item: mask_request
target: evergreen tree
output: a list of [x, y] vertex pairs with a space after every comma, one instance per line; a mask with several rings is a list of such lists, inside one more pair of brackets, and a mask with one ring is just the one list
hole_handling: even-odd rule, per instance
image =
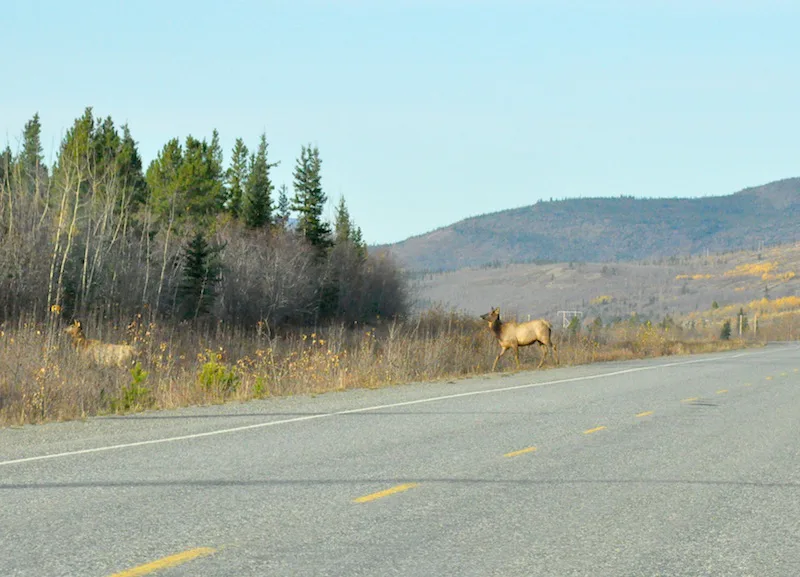
[[225, 188], [225, 176], [223, 151], [219, 142], [219, 133], [215, 128], [212, 133], [212, 138], [208, 148], [207, 162], [211, 176], [218, 184], [216, 188], [216, 208], [215, 212], [223, 211], [225, 202], [227, 198], [227, 192]]
[[357, 253], [362, 260], [366, 260], [368, 255], [366, 242], [363, 239], [362, 232], [360, 227], [356, 227], [352, 232], [351, 240], [354, 246]]
[[322, 220], [322, 214], [327, 197], [322, 189], [321, 180], [321, 162], [318, 147], [302, 146], [300, 157], [297, 160], [294, 172], [294, 183], [295, 195], [292, 201], [292, 209], [298, 213], [298, 229], [311, 245], [324, 252], [332, 245], [330, 225]]
[[271, 195], [273, 188], [269, 175], [270, 169], [277, 165], [277, 163], [269, 164], [267, 157], [268, 146], [265, 134], [262, 133], [258, 150], [256, 154], [251, 156], [251, 164], [246, 186], [243, 207], [245, 223], [249, 228], [258, 228], [267, 227], [271, 224], [272, 216], [272, 204]]
[[356, 254], [362, 260], [366, 258], [366, 245], [363, 241], [360, 227], [355, 226], [349, 214], [344, 197], [341, 197], [336, 209], [334, 228], [334, 244], [338, 246], [346, 246]]
[[132, 204], [137, 205], [142, 204], [146, 201], [147, 195], [147, 184], [143, 172], [143, 166], [141, 158], [138, 152], [137, 146], [131, 135], [128, 125], [126, 124], [122, 126], [122, 136], [118, 152], [116, 156], [116, 166], [117, 173], [131, 200]]
[[231, 213], [234, 218], [238, 218], [242, 213], [242, 206], [245, 188], [248, 176], [248, 149], [241, 138], [237, 138], [232, 152], [231, 163], [230, 167], [227, 172], [227, 196], [226, 209]]
[[221, 248], [209, 246], [202, 232], [198, 231], [184, 248], [184, 263], [182, 273], [182, 281], [178, 288], [178, 305], [184, 319], [196, 318], [208, 314], [212, 309], [216, 296], [216, 285], [220, 281], [221, 267], [218, 254]]
[[336, 208], [334, 228], [334, 240], [335, 244], [339, 245], [347, 243], [351, 241], [353, 232], [352, 225], [344, 197], [342, 195]]
[[41, 125], [38, 113], [36, 113], [31, 120], [26, 123], [23, 132], [23, 145], [19, 160], [26, 169], [32, 169], [37, 166], [43, 164], [43, 152], [41, 142]]
[[121, 145], [121, 140], [111, 117], [109, 116], [99, 123], [92, 135], [93, 155], [91, 159], [91, 163], [95, 169], [94, 172], [97, 177], [108, 170], [116, 171], [116, 157]]
[[214, 146], [209, 146], [205, 140], [200, 141], [189, 135], [185, 143], [183, 161], [179, 170], [179, 190], [183, 198], [183, 208], [197, 223], [205, 223], [218, 212], [221, 207], [222, 189], [222, 166]]
[[5, 150], [0, 155], [0, 187], [5, 187], [6, 189], [10, 186], [10, 182], [14, 160], [12, 152], [8, 145]]
[[276, 224], [282, 228], [287, 229], [290, 216], [290, 202], [288, 196], [288, 190], [286, 185], [282, 184], [279, 190], [279, 194], [276, 218]]
[[726, 320], [723, 324], [720, 334], [720, 340], [729, 340], [731, 336], [731, 325], [730, 320]]
[[87, 107], [81, 117], [77, 118], [62, 140], [53, 173], [53, 177], [57, 184], [56, 188], [63, 192], [70, 191], [70, 195], [74, 194], [82, 198], [89, 190], [92, 162], [94, 158], [95, 142], [94, 138], [95, 128], [95, 121], [91, 107]]
[[22, 150], [17, 159], [22, 180], [23, 189], [26, 193], [31, 195], [36, 193], [37, 189], [41, 190], [47, 177], [47, 168], [44, 162], [43, 151], [41, 143], [41, 123], [37, 112], [31, 120], [26, 123], [24, 129]]
[[181, 147], [177, 139], [170, 140], [151, 164], [147, 172], [147, 183], [151, 190], [153, 205], [158, 215], [164, 220], [175, 214], [179, 220], [189, 220], [204, 227], [221, 209], [223, 174], [217, 145], [188, 136], [185, 143], [185, 147]]
[[162, 222], [169, 222], [174, 214], [181, 214], [177, 208], [179, 191], [178, 193], [179, 184], [178, 180], [180, 169], [183, 163], [183, 150], [178, 138], [173, 138], [166, 143], [148, 168], [146, 175], [147, 184], [150, 191], [151, 203], [154, 211]]

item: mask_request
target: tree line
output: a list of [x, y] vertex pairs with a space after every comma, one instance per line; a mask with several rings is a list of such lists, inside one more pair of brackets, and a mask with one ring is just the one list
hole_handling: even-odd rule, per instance
[[339, 199], [332, 224], [322, 217], [328, 199], [322, 184], [322, 161], [317, 146], [303, 145], [293, 170], [292, 192], [284, 183], [276, 189], [270, 171], [279, 163], [271, 161], [265, 133], [251, 152], [241, 137], [235, 141], [227, 167], [216, 129], [209, 140], [192, 137], [170, 139], [145, 170], [128, 125], [116, 126], [111, 117], [99, 118], [88, 107], [65, 134], [52, 167], [44, 163], [40, 118], [37, 113], [25, 124], [17, 153], [8, 146], [0, 154], [0, 322], [33, 313], [39, 318], [54, 312], [66, 318], [91, 315], [126, 317], [146, 310], [167, 319], [214, 319], [249, 327], [263, 321], [271, 326], [355, 321], [406, 314], [408, 306], [407, 286], [399, 270], [387, 255], [370, 255], [359, 227], [352, 221], [344, 197]]

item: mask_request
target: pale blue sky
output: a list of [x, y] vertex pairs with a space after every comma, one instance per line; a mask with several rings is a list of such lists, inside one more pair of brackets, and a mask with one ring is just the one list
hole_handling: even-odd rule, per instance
[[16, 150], [23, 125], [37, 110], [43, 121], [45, 153], [51, 159], [65, 130], [87, 105], [119, 124], [128, 122], [146, 165], [170, 137], [207, 137], [218, 128], [228, 163], [234, 139], [241, 136], [252, 150], [262, 129], [268, 136], [275, 183], [291, 185], [291, 169], [303, 143], [318, 144], [323, 162], [323, 184], [332, 202], [343, 194], [368, 243], [396, 241], [478, 214], [535, 203], [537, 199], [630, 195], [647, 197], [717, 195], [800, 174], [800, 2], [695, 0], [590, 2], [410, 0], [267, 2], [263, 1], [4, 1], [0, 16], [0, 52], [3, 56], [3, 80], [0, 84], [0, 141]]

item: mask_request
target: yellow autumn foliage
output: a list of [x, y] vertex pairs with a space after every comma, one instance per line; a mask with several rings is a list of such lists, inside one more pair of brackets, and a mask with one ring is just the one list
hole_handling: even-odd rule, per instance
[[613, 301], [613, 297], [610, 295], [600, 295], [589, 302], [593, 305], [598, 305], [607, 304]]
[[766, 262], [762, 263], [747, 263], [736, 266], [735, 268], [724, 273], [724, 277], [735, 277], [750, 276], [763, 277], [763, 275], [769, 274], [777, 268], [778, 264], [777, 262]]

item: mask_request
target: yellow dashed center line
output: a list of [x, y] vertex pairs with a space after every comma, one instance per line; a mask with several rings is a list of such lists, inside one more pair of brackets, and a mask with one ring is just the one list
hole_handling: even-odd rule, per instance
[[687, 403], [699, 400], [699, 397], [689, 397], [691, 398], [686, 398], [681, 400], [681, 402]]
[[748, 387], [753, 385], [752, 384], [752, 383], [744, 383], [743, 387], [744, 386]]
[[354, 499], [354, 502], [359, 503], [363, 503], [368, 502], [394, 494], [406, 491], [419, 485], [416, 483], [406, 483], [378, 492]]
[[606, 429], [606, 427], [604, 426], [599, 426], [588, 430], [586, 430], [582, 433], [586, 434], [590, 434]]
[[788, 373], [784, 372], [783, 372], [779, 375], [783, 377], [788, 376]]
[[505, 457], [513, 457], [524, 454], [536, 451], [538, 449], [535, 447], [529, 447], [523, 449], [511, 452], [504, 454]]
[[179, 565], [200, 557], [211, 555], [215, 552], [215, 548], [201, 547], [170, 556], [111, 575], [110, 577], [136, 577], [149, 574], [158, 570]]
[[767, 380], [772, 380], [773, 378], [772, 376], [768, 376], [764, 379]]
[[636, 417], [643, 417], [651, 415], [655, 412], [651, 410], [652, 411], [646, 411], [636, 414]]
[[718, 394], [724, 394], [730, 392], [726, 389], [721, 389], [715, 392]]
[[794, 367], [793, 372], [798, 373], [796, 372], [800, 372], [800, 369], [796, 368], [795, 369]]

